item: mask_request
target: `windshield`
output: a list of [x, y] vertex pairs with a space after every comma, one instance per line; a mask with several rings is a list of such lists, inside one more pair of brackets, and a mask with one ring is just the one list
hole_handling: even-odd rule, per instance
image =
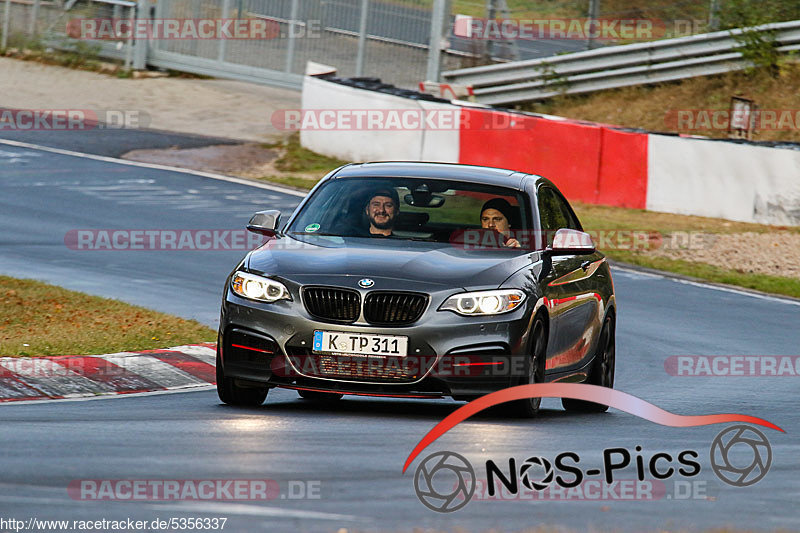
[[452, 242], [467, 230], [490, 232], [498, 235], [500, 242], [513, 231], [531, 229], [529, 204], [524, 193], [507, 188], [450, 180], [418, 178], [337, 178], [329, 181], [316, 191], [286, 230], [291, 235], [329, 235], [347, 237], [387, 238], [436, 242]]

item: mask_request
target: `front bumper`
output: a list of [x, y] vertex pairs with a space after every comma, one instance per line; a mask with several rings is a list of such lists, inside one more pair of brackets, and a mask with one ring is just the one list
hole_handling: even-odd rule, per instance
[[[367, 395], [432, 398], [443, 397], [470, 398], [515, 385], [524, 373], [524, 362], [528, 352], [528, 334], [532, 313], [530, 301], [511, 313], [495, 316], [464, 317], [448, 311], [437, 311], [440, 303], [454, 291], [431, 296], [431, 303], [419, 320], [411, 326], [397, 327], [374, 326], [365, 323], [341, 324], [321, 321], [308, 314], [299, 299], [269, 304], [247, 300], [227, 291], [222, 306], [218, 347], [226, 376], [249, 383], [278, 387]], [[335, 356], [314, 354], [311, 349], [316, 330], [408, 336], [408, 353], [407, 357], [381, 358], [341, 355]]]

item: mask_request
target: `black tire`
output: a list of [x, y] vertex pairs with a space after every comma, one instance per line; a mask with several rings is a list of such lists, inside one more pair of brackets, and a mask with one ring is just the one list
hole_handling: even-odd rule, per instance
[[[598, 344], [596, 354], [591, 367], [589, 375], [585, 383], [609, 388], [613, 388], [615, 369], [615, 320], [613, 314], [609, 314], [605, 319]], [[587, 413], [598, 413], [607, 411], [609, 406], [588, 401], [566, 398], [562, 398], [562, 405], [567, 411]]]
[[343, 394], [331, 393], [315, 391], [303, 390], [297, 390], [299, 396], [304, 399], [318, 402], [329, 401], [335, 401], [339, 400], [343, 398]]
[[217, 354], [216, 363], [216, 371], [217, 391], [220, 400], [228, 405], [255, 407], [262, 405], [266, 398], [269, 390], [269, 387], [243, 387], [236, 385], [234, 378], [225, 377], [219, 354]]
[[[541, 316], [537, 316], [532, 327], [532, 331], [530, 356], [525, 360], [525, 367], [526, 375], [522, 377], [519, 383], [520, 385], [538, 383], [543, 383], [545, 375], [545, 364], [547, 340], [546, 326], [544, 320]], [[511, 415], [524, 418], [533, 418], [538, 414], [541, 403], [541, 398], [526, 398], [508, 403], [508, 411]]]

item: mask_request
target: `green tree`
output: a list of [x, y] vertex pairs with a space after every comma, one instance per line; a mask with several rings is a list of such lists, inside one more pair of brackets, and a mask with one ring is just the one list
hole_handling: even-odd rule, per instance
[[[769, 23], [780, 22], [800, 19], [800, 3], [795, 0], [726, 0], [721, 3], [719, 14], [721, 29], [749, 28]], [[740, 51], [743, 57], [751, 62], [757, 67], [763, 67], [769, 69], [774, 75], [778, 71], [780, 56], [776, 49], [776, 31], [756, 31], [747, 29], [741, 33], [733, 36], [741, 45]]]

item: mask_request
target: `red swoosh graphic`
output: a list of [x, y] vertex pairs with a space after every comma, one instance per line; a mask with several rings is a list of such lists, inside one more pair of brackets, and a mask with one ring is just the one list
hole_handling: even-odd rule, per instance
[[661, 425], [676, 427], [691, 427], [732, 422], [746, 422], [785, 432], [783, 429], [761, 418], [739, 414], [724, 414], [685, 416], [671, 413], [632, 395], [614, 389], [584, 384], [547, 383], [522, 385], [500, 390], [477, 399], [459, 408], [440, 422], [424, 436], [411, 453], [404, 464], [403, 473], [423, 450], [441, 436], [461, 422], [483, 410], [499, 404], [515, 400], [538, 397], [548, 397], [569, 398], [589, 401], [606, 405]]

